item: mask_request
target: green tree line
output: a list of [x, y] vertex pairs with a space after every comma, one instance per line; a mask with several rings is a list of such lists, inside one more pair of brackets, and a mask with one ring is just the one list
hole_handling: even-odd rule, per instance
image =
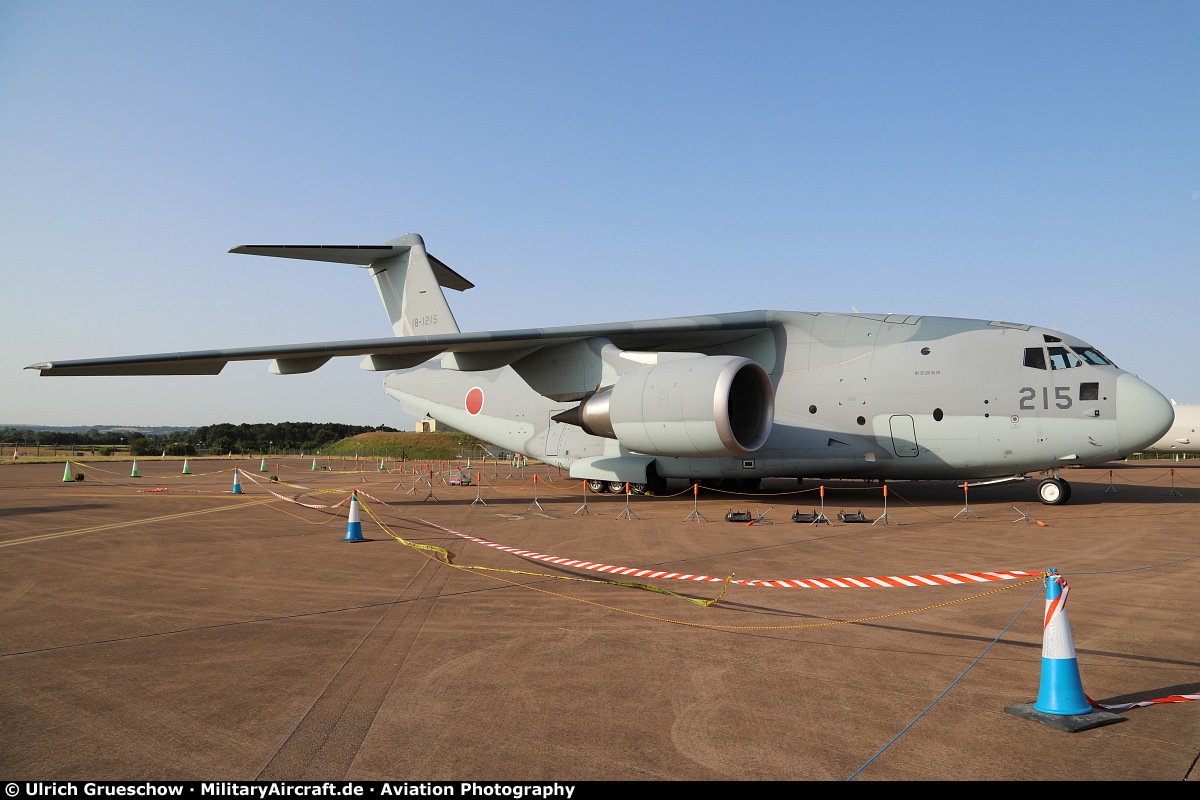
[[181, 456], [196, 455], [202, 452], [245, 454], [266, 454], [318, 450], [344, 438], [372, 431], [396, 432], [394, 428], [346, 425], [337, 423], [284, 422], [243, 424], [223, 423], [159, 434], [125, 430], [103, 431], [93, 428], [82, 431], [40, 430], [10, 427], [0, 428], [0, 442], [11, 443], [24, 447], [49, 446], [129, 450], [130, 455], [158, 455], [165, 451], [168, 455]]

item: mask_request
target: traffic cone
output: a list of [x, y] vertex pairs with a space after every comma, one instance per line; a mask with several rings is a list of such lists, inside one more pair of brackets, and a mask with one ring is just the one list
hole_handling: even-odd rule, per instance
[[12, 457], [14, 461], [18, 460], [19, 458], [19, 452], [17, 448], [14, 448]]
[[73, 482], [74, 480], [71, 474], [70, 468], [70, 464], [69, 460], [65, 463], [64, 473], [62, 478], [62, 482]]
[[1057, 569], [1050, 568], [1046, 574], [1046, 602], [1043, 623], [1043, 642], [1040, 686], [1036, 702], [1005, 708], [1006, 713], [1029, 717], [1069, 732], [1078, 732], [1125, 719], [1094, 705], [1084, 692], [1066, 609], [1069, 587]]
[[362, 534], [362, 530], [360, 518], [360, 511], [355, 490], [352, 494], [349, 507], [349, 516], [346, 535], [342, 541], [349, 542], [360, 542], [365, 540]]
[[138, 460], [134, 459], [131, 471], [130, 477], [140, 477], [137, 467], [137, 461]]
[[182, 474], [190, 474], [188, 463], [188, 460], [185, 456], [185, 460], [183, 465]]
[[267, 471], [265, 463], [265, 457], [261, 459], [260, 468], [260, 472], [265, 472]]
[[1054, 569], [1048, 570], [1040, 689], [1034, 708], [1042, 713], [1068, 715], [1088, 713], [1092, 708], [1084, 692], [1066, 610], [1066, 604], [1069, 588], [1060, 574]]
[[314, 458], [312, 462], [311, 472], [312, 471], [317, 471], [316, 459]]
[[245, 494], [244, 493], [239, 480], [239, 468], [235, 467], [233, 473], [233, 480], [232, 493], [235, 494]]

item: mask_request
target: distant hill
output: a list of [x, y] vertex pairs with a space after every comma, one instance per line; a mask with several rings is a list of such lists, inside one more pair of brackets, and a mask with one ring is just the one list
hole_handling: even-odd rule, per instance
[[458, 432], [368, 432], [349, 437], [322, 448], [322, 455], [405, 458], [409, 460], [473, 458], [495, 458], [500, 455], [498, 448], [485, 444], [473, 437]]
[[196, 430], [196, 427], [148, 426], [112, 425], [56, 426], [27, 424], [0, 424], [0, 429], [7, 428], [22, 429], [34, 431], [46, 431], [68, 433], [83, 433], [89, 430], [95, 430], [101, 432], [122, 432], [139, 433], [151, 435], [167, 434], [175, 432]]

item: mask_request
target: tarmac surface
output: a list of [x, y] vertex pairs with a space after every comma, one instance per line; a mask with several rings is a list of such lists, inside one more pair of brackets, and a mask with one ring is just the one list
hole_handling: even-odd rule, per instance
[[[1200, 676], [1200, 461], [1148, 460], [1064, 472], [1074, 490], [1068, 506], [1037, 504], [1033, 482], [968, 488], [949, 482], [895, 483], [768, 481], [756, 495], [685, 489], [662, 496], [592, 495], [558, 469], [477, 463], [470, 487], [447, 484], [450, 465], [255, 459], [176, 460], [0, 464], [0, 780], [671, 781], [1196, 781], [1199, 777]], [[1075, 733], [1008, 710], [1039, 698], [1047, 569], [1058, 569], [1069, 583], [1068, 619], [1083, 688], [1110, 722]], [[920, 575], [906, 587], [840, 579]], [[827, 523], [792, 522], [796, 511], [826, 515]], [[750, 511], [751, 524], [724, 520], [729, 511]], [[838, 512], [864, 517], [866, 523], [840, 522]], [[349, 514], [359, 508], [362, 542]]]

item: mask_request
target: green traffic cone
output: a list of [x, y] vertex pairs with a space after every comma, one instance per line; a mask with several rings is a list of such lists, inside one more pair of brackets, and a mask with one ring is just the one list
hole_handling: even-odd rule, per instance
[[185, 460], [183, 465], [182, 474], [190, 474], [188, 463], [188, 460], [185, 456]]
[[317, 470], [316, 459], [314, 458], [312, 462], [312, 464], [311, 471], [315, 471]]
[[265, 458], [263, 458], [260, 465], [260, 472], [265, 472], [267, 471], [265, 463]]
[[131, 477], [140, 477], [137, 467], [137, 463], [136, 459], [134, 459], [131, 472]]
[[70, 464], [69, 459], [66, 463], [62, 480], [62, 482], [73, 482], [73, 478], [70, 471]]

